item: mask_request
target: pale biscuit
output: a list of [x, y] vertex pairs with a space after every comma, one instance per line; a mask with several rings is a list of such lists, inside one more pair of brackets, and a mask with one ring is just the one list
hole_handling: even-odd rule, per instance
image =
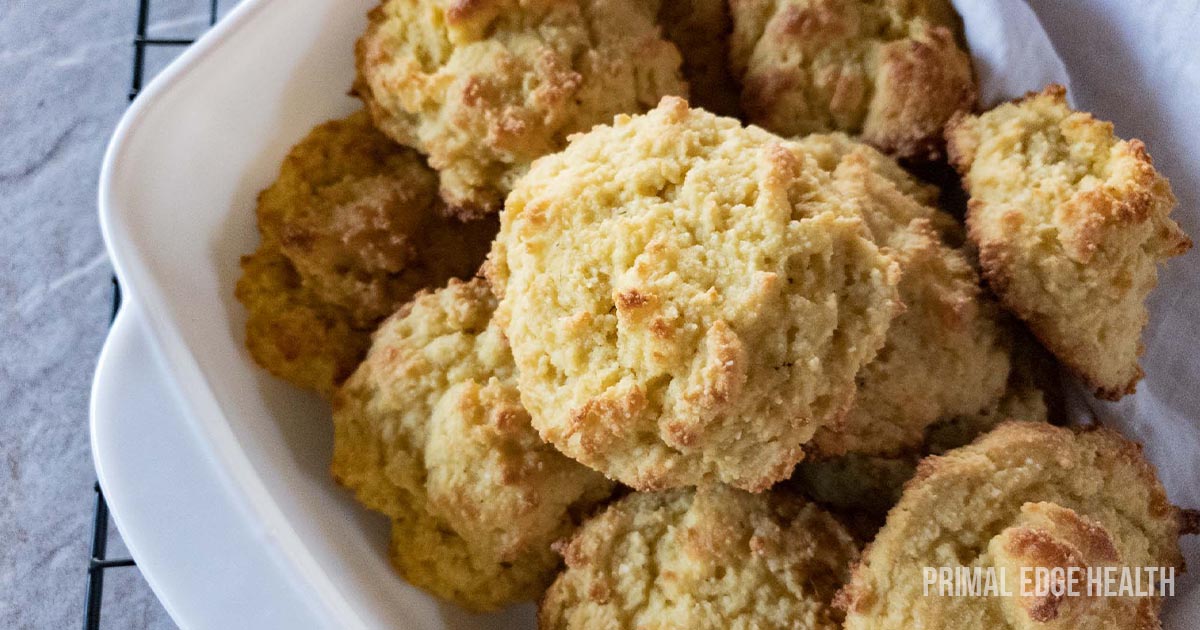
[[244, 259], [235, 296], [248, 308], [247, 345], [254, 359], [272, 373], [299, 386], [328, 395], [352, 371], [362, 357], [374, 327], [422, 288], [440, 286], [450, 278], [472, 276], [482, 261], [496, 228], [491, 219], [464, 224], [440, 215], [435, 191], [436, 177], [413, 150], [398, 146], [373, 128], [365, 111], [319, 125], [289, 152], [274, 183], [259, 195], [256, 213], [261, 242], [257, 253]]
[[1047, 396], [1030, 371], [1043, 367], [1031, 368], [1021, 353], [1016, 353], [1006, 392], [993, 404], [977, 412], [940, 421], [926, 428], [923, 443], [914, 448], [885, 455], [872, 455], [855, 452], [833, 457], [821, 454], [805, 459], [797, 467], [790, 483], [809, 497], [835, 511], [863, 539], [870, 540], [882, 525], [885, 515], [899, 499], [903, 486], [915, 473], [917, 464], [922, 456], [930, 453], [939, 454], [967, 444], [1005, 421], [1049, 422]]
[[1149, 317], [1143, 301], [1157, 282], [1157, 265], [1190, 249], [1191, 241], [1168, 216], [1176, 203], [1167, 180], [1156, 171], [1141, 141], [1116, 139], [1111, 124], [1069, 109], [1062, 86], [1051, 86], [1042, 92], [998, 107], [982, 115], [957, 117], [946, 129], [951, 157], [971, 197], [967, 219], [970, 237], [978, 247], [983, 274], [1005, 305], [1021, 317], [1048, 348], [1102, 397], [1114, 400], [1133, 392], [1143, 374], [1137, 360], [1143, 349], [1140, 335]]
[[654, 21], [656, 4], [640, 0], [386, 0], [370, 14], [369, 27], [358, 43], [356, 93], [368, 106], [378, 127], [397, 141], [422, 151], [439, 172], [441, 195], [454, 213], [471, 217], [500, 210], [507, 191], [535, 158], [562, 149], [568, 135], [611, 120], [618, 113], [646, 111], [665, 94], [686, 95], [688, 90], [679, 73], [680, 57], [674, 46], [662, 38]]
[[977, 97], [969, 54], [960, 46], [960, 20], [947, 0], [731, 0], [734, 28], [731, 46], [732, 67], [743, 86], [742, 104], [751, 122], [783, 135], [798, 135], [841, 130], [854, 135], [890, 154], [908, 158], [925, 158], [937, 155], [942, 147], [941, 129], [955, 111], [972, 109]]
[[1051, 417], [1060, 417], [1061, 407], [1060, 377], [1058, 363], [1027, 332], [1014, 327], [1013, 351], [1011, 357], [1012, 366], [1004, 395], [992, 405], [974, 413], [960, 415], [940, 421], [927, 429], [923, 452], [939, 454], [965, 445], [1005, 421], [1049, 422]]
[[572, 461], [540, 441], [518, 399], [511, 355], [502, 333], [490, 323], [495, 301], [482, 279], [466, 283], [452, 281], [447, 288], [424, 294], [379, 327], [367, 358], [334, 398], [335, 449], [331, 471], [339, 483], [353, 490], [363, 504], [392, 518], [391, 559], [402, 575], [413, 584], [472, 610], [491, 610], [513, 602], [534, 599], [549, 584], [559, 563], [550, 543], [571, 532], [579, 516], [610, 493], [613, 485], [601, 476]]
[[[847, 611], [847, 630], [922, 627], [1001, 628], [1157, 628], [1159, 597], [1023, 597], [1019, 583], [1022, 567], [1183, 567], [1178, 541], [1184, 518], [1169, 502], [1154, 472], [1137, 445], [1106, 429], [1074, 431], [1045, 424], [1024, 422], [1004, 424], [969, 446], [923, 460], [885, 524], [855, 569], [851, 581], [838, 596], [838, 605]], [[1005, 568], [1004, 576], [1013, 596], [977, 597], [925, 595], [924, 567]]]
[[839, 629], [839, 616], [829, 603], [857, 554], [857, 546], [846, 530], [830, 515], [798, 498], [777, 491], [754, 495], [722, 486], [630, 495], [586, 523], [561, 547], [567, 566], [544, 597], [539, 612], [539, 627], [545, 630], [616, 630], [643, 628], [682, 630], [749, 630], [762, 628]]
[[956, 416], [976, 414], [994, 405], [1004, 393], [1010, 370], [1010, 333], [1000, 319], [999, 309], [980, 289], [978, 276], [966, 254], [948, 244], [958, 236], [959, 227], [950, 215], [935, 208], [936, 191], [916, 181], [887, 156], [842, 134], [812, 135], [799, 142], [832, 174], [835, 186], [847, 197], [856, 200], [876, 241], [900, 266], [899, 294], [906, 310], [894, 320], [879, 355], [857, 374], [858, 392], [853, 406], [840, 423], [819, 429], [813, 443], [815, 451], [826, 456], [854, 452], [870, 455], [900, 454], [920, 448], [928, 426]]
[[574, 138], [565, 151], [539, 160], [510, 196], [487, 269], [503, 299], [497, 315], [513, 345], [523, 399], [542, 437], [570, 456], [636, 489], [656, 489], [718, 481], [757, 491], [787, 477], [817, 427], [834, 421], [851, 402], [857, 370], [874, 356], [897, 309], [895, 265], [870, 239], [856, 205], [844, 197], [799, 145], [667, 98], [653, 111]]

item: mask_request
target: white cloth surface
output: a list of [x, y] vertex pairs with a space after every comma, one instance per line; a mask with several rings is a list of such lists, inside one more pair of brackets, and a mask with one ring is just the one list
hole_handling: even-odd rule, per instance
[[1065, 66], [1053, 44], [1039, 22], [1038, 17], [1024, 0], [955, 0], [954, 4], [963, 18], [964, 29], [972, 51], [973, 61], [980, 86], [980, 101], [985, 108], [1041, 88], [1051, 83], [1058, 83], [1070, 88], [1070, 80]]

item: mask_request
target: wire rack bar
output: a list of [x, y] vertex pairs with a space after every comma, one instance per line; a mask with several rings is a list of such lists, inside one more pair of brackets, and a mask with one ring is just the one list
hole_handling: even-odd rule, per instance
[[104, 566], [107, 547], [109, 512], [98, 482], [94, 485], [95, 495], [95, 502], [91, 548], [91, 557], [87, 573], [86, 605], [84, 623], [85, 630], [93, 630], [99, 628], [103, 596], [103, 580], [106, 567]]

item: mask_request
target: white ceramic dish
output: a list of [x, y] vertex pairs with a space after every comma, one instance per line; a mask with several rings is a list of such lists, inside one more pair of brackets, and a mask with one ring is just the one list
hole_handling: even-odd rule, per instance
[[91, 403], [91, 436], [99, 479], [113, 492], [106, 497], [117, 525], [147, 580], [173, 618], [186, 627], [208, 628], [335, 627], [333, 620], [323, 620], [324, 610], [311, 604], [317, 599], [302, 581], [290, 579], [285, 563], [276, 558], [272, 546], [261, 542], [262, 535], [252, 513], [239, 507], [237, 494], [228, 477], [214, 468], [212, 453], [183, 413], [181, 403], [147, 334], [136, 305], [127, 304], [114, 323], [98, 362]]
[[[389, 597], [386, 588], [379, 599], [356, 598], [345, 603], [367, 607], [351, 615], [317, 591], [321, 584], [298, 572], [295, 563], [284, 556], [255, 511], [246, 509], [240, 485], [223, 470], [210, 445], [197, 432], [157, 350], [153, 346], [137, 304], [126, 302], [113, 326], [98, 363], [91, 402], [91, 435], [97, 470], [116, 524], [144, 576], [173, 619], [183, 628], [252, 629], [350, 628], [373, 627], [405, 628], [490, 626], [519, 628], [529, 607], [506, 616], [470, 617], [449, 609], [421, 619], [421, 607], [409, 607], [409, 592]], [[368, 541], [351, 563], [371, 562], [377, 546]], [[412, 591], [390, 575], [383, 583]], [[354, 576], [340, 575], [350, 589], [364, 586], [350, 583]], [[371, 578], [370, 572], [360, 571], [355, 574]]]
[[179, 624], [186, 628], [404, 628], [532, 627], [529, 605], [490, 617], [470, 617], [404, 584], [386, 564], [386, 520], [361, 509], [329, 479], [330, 432], [324, 404], [270, 377], [254, 366], [241, 344], [244, 316], [232, 296], [239, 256], [256, 246], [252, 210], [256, 193], [272, 179], [286, 150], [317, 122], [348, 113], [358, 105], [344, 94], [352, 78], [352, 45], [374, 0], [247, 0], [152, 83], [122, 120], [106, 158], [101, 180], [101, 224], [129, 306], [119, 320], [98, 371], [93, 403], [93, 441], [99, 474], [119, 525], [150, 583]]
[[[386, 562], [387, 526], [385, 519], [360, 509], [326, 474], [332, 444], [327, 408], [321, 402], [267, 376], [254, 366], [241, 344], [244, 316], [232, 296], [239, 256], [256, 246], [253, 210], [256, 193], [273, 179], [285, 151], [317, 122], [351, 112], [357, 104], [345, 95], [353, 76], [352, 47], [372, 3], [365, 0], [247, 0], [163, 72], [134, 103], [118, 127], [104, 163], [100, 192], [101, 226], [127, 300], [141, 311], [150, 343], [160, 355], [182, 417], [199, 448], [203, 477], [218, 480], [223, 501], [213, 507], [237, 511], [236, 525], [249, 541], [224, 552], [229, 571], [213, 571], [213, 579], [274, 580], [277, 595], [258, 602], [251, 628], [368, 628], [517, 627], [530, 625], [530, 605], [487, 617], [469, 616], [410, 587], [396, 576]], [[182, 558], [189, 549], [164, 550], [134, 532], [128, 540], [150, 583], [184, 627], [216, 627], [177, 602], [188, 581]], [[139, 505], [157, 500], [128, 485], [105, 448], [120, 448], [98, 438], [95, 444], [100, 476], [119, 526], [134, 526]], [[182, 486], [176, 505], [185, 505], [193, 488]], [[236, 601], [212, 600], [208, 606], [236, 606]]]

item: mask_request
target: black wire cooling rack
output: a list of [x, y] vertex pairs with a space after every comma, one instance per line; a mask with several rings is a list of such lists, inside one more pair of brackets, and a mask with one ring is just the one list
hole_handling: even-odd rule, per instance
[[[85, 630], [99, 630], [101, 621], [105, 573], [111, 569], [137, 566], [132, 558], [107, 558], [110, 519], [108, 507], [98, 481], [94, 486], [95, 502], [91, 543], [91, 557], [88, 564], [85, 608], [83, 626]], [[136, 98], [147, 78], [147, 54], [150, 49], [181, 50], [194, 42], [196, 38], [158, 38], [149, 36], [148, 32], [153, 0], [136, 0], [137, 16], [135, 33], [132, 40], [133, 52], [131, 81], [127, 99], [131, 102]], [[220, 10], [220, 0], [195, 0], [198, 5], [207, 4], [209, 27], [216, 23]], [[110, 319], [114, 318], [121, 304], [122, 296], [120, 285], [114, 275], [112, 279], [112, 308]]]

